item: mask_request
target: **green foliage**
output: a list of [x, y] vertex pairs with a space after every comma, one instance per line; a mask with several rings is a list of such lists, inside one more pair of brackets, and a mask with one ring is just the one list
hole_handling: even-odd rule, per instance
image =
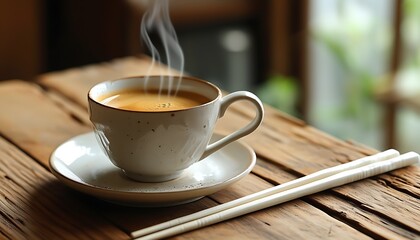
[[296, 82], [293, 78], [277, 75], [278, 76], [273, 76], [268, 79], [258, 90], [258, 95], [262, 101], [274, 107], [279, 109], [292, 115], [297, 115], [296, 106], [297, 97], [298, 93], [298, 88]]

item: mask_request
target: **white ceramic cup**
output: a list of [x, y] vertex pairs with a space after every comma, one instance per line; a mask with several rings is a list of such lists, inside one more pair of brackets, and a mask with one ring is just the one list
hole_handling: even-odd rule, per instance
[[[259, 126], [262, 121], [264, 113], [263, 106], [258, 97], [248, 91], [238, 91], [223, 97], [220, 89], [211, 83], [191, 77], [183, 77], [179, 86], [180, 90], [192, 92], [205, 96], [210, 100], [204, 104], [186, 109], [160, 112], [154, 112], [123, 110], [102, 104], [99, 100], [101, 96], [126, 89], [144, 88], [147, 84], [147, 88], [159, 88], [161, 85], [160, 81], [162, 77], [158, 76], [150, 76], [148, 77], [134, 77], [103, 82], [96, 85], [89, 90], [88, 97], [90, 119], [93, 124], [95, 135], [100, 145], [113, 164], [121, 169], [131, 179], [144, 182], [160, 182], [177, 178], [185, 169], [231, 142], [251, 133]], [[223, 116], [229, 105], [240, 100], [247, 100], [255, 105], [256, 113], [254, 118], [249, 124], [216, 142], [209, 144], [217, 119]], [[174, 81], [178, 81], [178, 77], [173, 77]], [[163, 77], [165, 81], [169, 77]], [[177, 82], [172, 86], [179, 85]]]

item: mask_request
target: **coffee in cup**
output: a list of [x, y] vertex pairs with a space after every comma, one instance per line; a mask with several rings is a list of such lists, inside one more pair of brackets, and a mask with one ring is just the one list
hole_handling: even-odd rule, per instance
[[[185, 169], [226, 145], [254, 131], [262, 122], [264, 111], [261, 101], [254, 94], [244, 91], [234, 92], [223, 97], [220, 89], [211, 83], [191, 77], [185, 77], [181, 79], [177, 77], [147, 76], [149, 77], [134, 77], [103, 82], [92, 87], [88, 94], [89, 111], [95, 134], [100, 146], [113, 164], [121, 169], [131, 179], [144, 182], [158, 182], [167, 181], [178, 177]], [[209, 144], [217, 119], [222, 117], [229, 105], [240, 100], [252, 102], [256, 109], [256, 114], [254, 118], [248, 125], [217, 141]], [[179, 87], [173, 90], [161, 81], [167, 82], [171, 79], [175, 81], [172, 85]]]
[[152, 90], [136, 89], [129, 89], [101, 96], [98, 100], [101, 103], [116, 108], [135, 111], [148, 111], [152, 112], [157, 111], [165, 111], [180, 110], [193, 107], [198, 106], [210, 101], [209, 99], [201, 95], [192, 92], [178, 91], [175, 93], [171, 93], [167, 91]]

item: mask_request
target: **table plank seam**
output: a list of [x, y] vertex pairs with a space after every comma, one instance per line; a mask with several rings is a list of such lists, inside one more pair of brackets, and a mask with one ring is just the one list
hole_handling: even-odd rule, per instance
[[[379, 230], [365, 225], [358, 220], [358, 218], [348, 214], [344, 211], [338, 211], [328, 206], [317, 200], [318, 196], [327, 194], [335, 197], [345, 201], [346, 197], [340, 197], [338, 193], [333, 190], [329, 190], [329, 191], [312, 195], [302, 198], [302, 200], [315, 207], [334, 218], [343, 223], [361, 232], [374, 239], [387, 239], [386, 234]], [[374, 216], [378, 217], [380, 222], [384, 223], [389, 229], [391, 232], [395, 228], [400, 228], [398, 234], [403, 234], [406, 239], [414, 239], [417, 234], [409, 229], [401, 228], [401, 225], [393, 221], [389, 223], [389, 218], [384, 218], [375, 214]], [[352, 207], [361, 211], [369, 211], [361, 207], [363, 205], [358, 204], [353, 201], [348, 202]], [[362, 215], [359, 217], [367, 217]], [[371, 219], [367, 219], [368, 222]]]
[[[375, 208], [368, 206], [370, 205], [359, 201], [358, 200], [346, 195], [339, 192], [335, 189], [332, 189], [332, 192], [340, 198], [348, 202], [350, 202], [362, 209], [366, 211], [374, 214], [381, 217], [381, 218], [386, 219], [396, 225], [406, 230], [412, 231], [413, 233], [420, 234], [419, 230], [414, 228], [387, 215], [378, 210], [374, 209]], [[380, 177], [374, 177], [370, 179], [373, 181], [378, 181], [379, 179], [378, 178]]]
[[[71, 208], [77, 206], [74, 202], [80, 200], [69, 200], [67, 194], [71, 194], [71, 190], [64, 186], [56, 180], [48, 170], [21, 151], [17, 147], [6, 140], [7, 139], [0, 138], [1, 157], [0, 162], [1, 185], [0, 190], [0, 209], [5, 208], [1, 212], [1, 216], [6, 214], [10, 226], [16, 226], [17, 229], [21, 229], [21, 235], [25, 235], [25, 238], [44, 239], [53, 239], [65, 237], [59, 234], [65, 232], [67, 237], [79, 238], [75, 230], [87, 237], [100, 236], [105, 237], [106, 233], [93, 233], [88, 225], [88, 221], [84, 219], [78, 219], [87, 226], [80, 228], [76, 220], [68, 223], [68, 224], [61, 222], [54, 223], [46, 221], [37, 221], [37, 216], [43, 216], [52, 219], [56, 218], [63, 220], [68, 217], [75, 220], [74, 216], [82, 216], [88, 210], [88, 206], [83, 206], [79, 208]], [[103, 221], [102, 224], [108, 224], [113, 230], [122, 233], [122, 230], [111, 221]], [[12, 231], [10, 237], [13, 239], [19, 236], [16, 231]], [[34, 235], [28, 236], [28, 232], [35, 229], [42, 230], [33, 232]], [[59, 207], [54, 210], [49, 204]], [[57, 233], [55, 227], [60, 226]], [[57, 195], [63, 197], [66, 199], [60, 199]], [[13, 213], [9, 218], [8, 212]], [[45, 200], [47, 204], [43, 204]], [[98, 229], [102, 225], [98, 225]], [[3, 228], [0, 224], [0, 229]], [[31, 218], [24, 217], [30, 216]]]
[[[360, 202], [353, 198], [342, 194], [338, 191], [341, 188], [337, 188], [334, 190], [332, 190], [332, 194], [333, 192], [335, 197], [343, 199], [343, 198], [339, 196], [345, 196], [347, 201], [351, 201], [353, 202], [360, 203]], [[274, 179], [266, 177], [263, 175], [259, 174], [254, 171], [253, 172], [265, 180], [269, 182], [274, 185], [275, 185], [282, 184], [275, 179]], [[259, 160], [261, 161], [265, 161], [275, 165], [277, 167], [279, 167], [279, 164], [277, 162], [273, 162], [268, 159], [268, 160], [264, 160], [260, 158]], [[334, 211], [334, 209], [330, 207], [326, 206], [325, 208], [321, 209], [322, 211], [326, 212], [330, 211]], [[398, 222], [398, 226], [403, 227], [408, 225], [398, 221], [394, 221], [394, 222]], [[377, 215], [377, 213], [380, 211], [368, 211], [371, 213]], [[382, 174], [381, 177], [387, 176], [387, 174]], [[381, 179], [378, 177], [374, 178], [372, 179]], [[399, 188], [397, 188], [396, 191], [399, 191]], [[413, 229], [412, 227], [408, 226], [409, 228]], [[257, 161], [257, 166], [259, 165]], [[293, 175], [293, 171], [291, 174]], [[341, 187], [344, 188], [346, 187]], [[321, 204], [323, 203], [318, 203]]]
[[[83, 106], [81, 105], [73, 99], [63, 94], [62, 94], [56, 89], [47, 86], [39, 85], [42, 86], [45, 92], [45, 95], [53, 102], [64, 111], [68, 113], [74, 120], [82, 125], [86, 126], [90, 126], [90, 122], [87, 122], [82, 116], [78, 116], [83, 113], [87, 116], [87, 109]], [[78, 109], [73, 109], [73, 112], [71, 108], [76, 108]], [[71, 104], [71, 107], [66, 105]], [[75, 111], [75, 110], [79, 112], [79, 114]], [[63, 101], [67, 101], [66, 103]]]
[[[81, 117], [77, 116], [75, 112], [70, 111], [66, 105], [61, 103], [55, 98], [50, 95], [53, 94], [58, 94], [58, 92], [52, 92], [49, 89], [45, 91], [45, 95], [57, 106], [67, 113], [73, 120], [81, 125], [85, 125], [83, 126], [89, 125], [85, 123]], [[71, 99], [68, 98], [62, 95], [59, 97], [63, 97], [67, 99], [64, 99], [71, 102]], [[74, 106], [81, 107], [80, 105], [76, 105]]]
[[[302, 216], [300, 211], [305, 205], [310, 207], [310, 209], [306, 209], [305, 214], [307, 217], [311, 214], [325, 214], [322, 210], [312, 205], [307, 203], [301, 199], [296, 199], [296, 200], [276, 206], [270, 208], [269, 212], [260, 211], [253, 213], [249, 215], [239, 217], [241, 222], [250, 222], [249, 226], [254, 226], [258, 229], [258, 222], [268, 227], [264, 233], [259, 235], [258, 238], [265, 238], [261, 236], [267, 235], [265, 236], [269, 239], [273, 237], [269, 234], [271, 233], [270, 227], [273, 226], [269, 221], [274, 219], [266, 216], [274, 215], [271, 217], [277, 218], [281, 212], [287, 211], [286, 209], [290, 210], [297, 207], [299, 210], [296, 212], [290, 213], [293, 215]], [[346, 224], [342, 225], [343, 223], [328, 215], [325, 215], [324, 221], [330, 222], [334, 226], [345, 226], [349, 228], [354, 230], [354, 232], [358, 232], [358, 230], [347, 225]], [[360, 232], [357, 239], [364, 239], [360, 236], [366, 236]], [[299, 233], [295, 233], [295, 238], [299, 238]], [[238, 218], [236, 218], [228, 221], [238, 221]], [[272, 184], [266, 182], [268, 186], [272, 186]], [[261, 183], [265, 180], [260, 179]], [[255, 178], [259, 178], [256, 175]], [[287, 239], [286, 235], [284, 239]], [[215, 200], [219, 203], [220, 201]], [[246, 228], [249, 230], [249, 227]]]
[[[302, 200], [315, 207], [319, 209], [328, 215], [355, 229], [356, 229], [361, 232], [374, 239], [380, 239], [384, 237], [380, 235], [373, 231], [368, 228], [363, 227], [356, 219], [353, 219], [349, 218], [345, 212], [339, 212], [326, 206], [319, 202], [314, 199], [311, 198], [311, 196], [306, 196], [308, 197], [303, 197]], [[325, 194], [333, 194], [332, 191], [326, 191], [322, 193]]]
[[[401, 181], [405, 181], [403, 179], [398, 176], [395, 175], [391, 172], [377, 177], [379, 179], [384, 182], [383, 183], [383, 184], [392, 188], [398, 191], [413, 197], [419, 199], [420, 199], [420, 195], [413, 192], [407, 190], [407, 189], [400, 187], [393, 183], [388, 179], [383, 176], [392, 176], [397, 179]], [[420, 189], [418, 189], [419, 191], [420, 193]]]
[[50, 171], [49, 167], [44, 165], [44, 164], [28, 151], [27, 151], [14, 141], [10, 138], [8, 137], [0, 131], [0, 138], [1, 138], [8, 143], [18, 149], [21, 153], [25, 155], [29, 158], [30, 158], [44, 169], [50, 172]]
[[[343, 218], [343, 213], [337, 213], [334, 209], [324, 205], [320, 202], [315, 199], [311, 199], [312, 195], [299, 199], [316, 208], [330, 216], [357, 230], [361, 230], [360, 227], [360, 223], [355, 220], [348, 218]], [[262, 179], [268, 182], [274, 186], [281, 184], [275, 180], [254, 172], [252, 173], [256, 175]], [[369, 236], [373, 238], [382, 238], [376, 233], [367, 228], [362, 232]], [[341, 195], [333, 190], [328, 190], [323, 192], [316, 195], [330, 194], [338, 198], [342, 198]], [[297, 172], [293, 171], [286, 171], [291, 174], [302, 175]], [[277, 166], [280, 164], [273, 162]], [[350, 197], [348, 200], [352, 200]]]
[[[82, 108], [86, 111], [87, 109], [85, 106], [80, 103], [70, 96], [60, 91], [60, 89], [59, 89], [54, 86], [48, 85], [40, 81], [36, 81], [35, 84], [39, 86], [46, 92], [52, 92], [60, 96], [70, 102]], [[87, 100], [87, 95], [86, 97], [86, 102]]]
[[319, 131], [308, 125], [302, 128], [303, 129], [294, 128], [293, 131], [294, 134], [304, 140], [316, 146], [320, 146], [329, 150], [334, 151], [334, 149], [327, 145], [326, 141], [320, 141], [320, 136], [324, 137], [330, 141], [329, 143], [331, 146], [331, 142], [337, 145], [357, 152], [365, 156], [370, 155], [377, 153], [377, 150], [367, 149], [363, 148], [360, 144], [353, 144], [352, 141], [344, 141], [337, 138], [329, 134]]
[[[59, 237], [59, 233], [70, 232], [62, 238], [90, 237], [126, 239], [131, 231], [171, 217], [172, 209], [155, 209], [147, 214], [143, 211], [109, 206], [101, 201], [66, 191], [57, 180], [51, 181], [48, 166], [49, 153], [67, 139], [92, 130], [87, 111], [86, 95], [89, 87], [103, 80], [142, 74], [147, 68], [149, 62], [142, 59], [129, 58], [116, 62], [110, 62], [46, 74], [39, 77], [33, 85], [5, 82], [1, 87], [3, 97], [12, 101], [3, 101], [4, 113], [1, 118], [0, 138], [24, 155], [8, 156], [7, 149], [0, 152], [3, 156], [0, 175], [0, 209], [28, 234], [36, 238]], [[306, 197], [218, 225], [178, 236], [183, 239], [220, 237], [245, 238], [323, 239], [328, 238], [343, 239], [420, 239], [418, 209], [420, 173], [417, 165]], [[265, 188], [283, 183], [319, 170], [373, 154], [376, 150], [349, 140], [342, 140], [321, 131], [300, 120], [265, 105], [265, 120], [257, 131], [241, 140], [253, 148], [258, 158], [257, 163], [250, 175], [228, 188], [194, 203], [174, 208], [178, 215], [204, 208], [229, 201]], [[240, 102], [231, 106], [226, 115], [219, 120], [216, 130], [226, 134], [236, 130], [240, 124], [246, 124], [253, 116], [253, 107], [245, 102]], [[4, 216], [0, 215], [0, 238], [25, 238], [12, 224], [9, 231]], [[4, 171], [30, 191], [29, 195], [7, 179]], [[40, 218], [51, 219], [48, 223], [35, 223]], [[22, 162], [25, 154], [28, 158], [20, 165], [13, 167], [13, 162]], [[3, 195], [18, 205], [10, 205]], [[49, 172], [41, 171], [38, 164]], [[45, 206], [47, 213], [39, 211]], [[38, 228], [28, 228], [34, 223]], [[29, 226], [21, 225], [20, 219]], [[35, 85], [42, 90], [36, 92]]]
[[[274, 165], [279, 168], [279, 169], [292, 175], [297, 178], [305, 176], [306, 175], [302, 173], [297, 170], [295, 170], [277, 161], [273, 160], [270, 158], [256, 152], [257, 160], [257, 165], [259, 161], [265, 161], [270, 163]], [[290, 157], [296, 157], [286, 152], [284, 153]], [[266, 176], [260, 175], [259, 177], [264, 179], [265, 178], [270, 176]], [[281, 183], [275, 182], [271, 182], [271, 179], [269, 182], [276, 185]], [[257, 175], [259, 175], [253, 171], [252, 172]]]

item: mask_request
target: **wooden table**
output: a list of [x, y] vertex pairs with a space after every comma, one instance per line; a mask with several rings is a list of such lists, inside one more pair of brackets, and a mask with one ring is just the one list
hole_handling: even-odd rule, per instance
[[[195, 202], [174, 207], [156, 208], [137, 208], [115, 205], [84, 195], [65, 186], [50, 173], [48, 165], [49, 157], [54, 149], [69, 138], [91, 131], [87, 110], [86, 92], [94, 84], [108, 79], [145, 74], [149, 65], [149, 59], [131, 57], [94, 65], [44, 74], [35, 83], [18, 80], [2, 81], [0, 85], [0, 239], [129, 239], [129, 233], [135, 230], [232, 200], [311, 173], [329, 167], [353, 160], [378, 151], [353, 142], [338, 140], [298, 120], [266, 106], [266, 115], [263, 124], [257, 131], [242, 140], [248, 144], [256, 151], [258, 161], [251, 174], [227, 188]], [[387, 239], [420, 239], [420, 169], [417, 165], [402, 169], [289, 202], [228, 221], [177, 236], [177, 239], [366, 239], [372, 238]], [[246, 105], [238, 103], [232, 106], [217, 125], [217, 133], [227, 134], [251, 119], [253, 111]]]

